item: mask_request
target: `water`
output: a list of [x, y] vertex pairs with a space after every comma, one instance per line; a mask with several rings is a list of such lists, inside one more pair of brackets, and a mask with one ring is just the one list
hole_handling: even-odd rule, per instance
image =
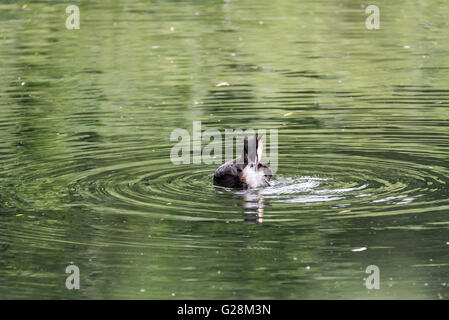
[[[120, 298], [131, 299], [268, 298], [276, 299], [349, 298], [449, 298], [449, 164], [449, 112], [448, 7], [445, 1], [396, 2], [380, 1], [381, 30], [370, 31], [365, 28], [365, 12], [358, 1], [216, 1], [145, 2], [120, 0], [80, 2], [81, 30], [66, 30], [66, 1], [2, 1], [0, 12], [0, 298]], [[250, 128], [279, 129], [279, 168], [270, 187], [247, 192], [214, 188], [211, 180], [216, 164], [174, 165], [170, 160], [170, 134], [176, 127], [191, 131], [193, 121], [201, 121], [204, 129]], [[80, 267], [81, 290], [67, 290], [65, 268], [72, 263]], [[368, 265], [379, 266], [380, 290], [367, 290], [364, 279]], [[226, 81], [230, 86], [215, 86]]]

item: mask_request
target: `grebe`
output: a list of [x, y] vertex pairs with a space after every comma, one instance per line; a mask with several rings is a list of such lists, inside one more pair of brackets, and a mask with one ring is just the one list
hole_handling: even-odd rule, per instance
[[248, 139], [244, 139], [244, 147], [243, 154], [239, 157], [225, 163], [217, 169], [214, 175], [214, 184], [219, 186], [231, 188], [254, 188], [268, 186], [272, 176], [272, 171], [268, 166], [259, 162], [262, 156], [263, 148], [261, 137], [255, 136]]

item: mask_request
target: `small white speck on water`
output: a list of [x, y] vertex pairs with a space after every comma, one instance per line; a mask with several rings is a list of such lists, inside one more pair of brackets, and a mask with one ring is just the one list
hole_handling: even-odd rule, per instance
[[140, 291], [142, 293], [146, 291], [144, 288], [141, 288]]
[[221, 82], [217, 84], [216, 87], [228, 86], [231, 85], [227, 82]]
[[306, 266], [306, 270], [310, 270], [310, 266]]
[[264, 24], [264, 23], [261, 19], [259, 22], [260, 25]]
[[221, 271], [219, 270], [218, 269], [217, 274], [221, 274]]
[[153, 45], [152, 48], [153, 49], [157, 49], [161, 47], [157, 45]]
[[408, 45], [405, 45], [404, 47], [405, 49], [409, 49], [412, 48]]
[[172, 27], [170, 27], [170, 31], [173, 31], [171, 32], [175, 31], [175, 29], [172, 25]]
[[428, 286], [428, 283], [424, 283], [424, 286]]
[[294, 259], [296, 262], [297, 258], [298, 257], [293, 257], [293, 261]]
[[362, 248], [357, 248], [350, 250], [354, 252], [359, 252], [367, 250], [367, 248], [365, 247], [360, 247]]
[[175, 294], [176, 293], [171, 293], [171, 297], [172, 295], [174, 298]]
[[25, 82], [21, 82], [21, 86], [24, 86], [25, 84]]

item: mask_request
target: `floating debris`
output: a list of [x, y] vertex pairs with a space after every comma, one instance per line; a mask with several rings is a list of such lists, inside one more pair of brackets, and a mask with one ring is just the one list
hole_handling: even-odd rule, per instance
[[352, 249], [351, 251], [355, 252], [359, 252], [367, 250], [367, 247], [362, 247], [360, 248]]
[[217, 87], [227, 86], [231, 85], [227, 82], [220, 82], [222, 83], [219, 83], [215, 86]]
[[293, 114], [293, 112], [288, 112], [286, 113], [282, 116], [287, 117]]
[[350, 210], [343, 210], [338, 213], [342, 214], [351, 212], [351, 210]]

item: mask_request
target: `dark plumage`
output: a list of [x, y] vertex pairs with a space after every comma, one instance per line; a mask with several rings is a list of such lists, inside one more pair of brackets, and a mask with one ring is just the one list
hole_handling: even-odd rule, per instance
[[257, 135], [249, 139], [244, 139], [244, 150], [242, 155], [235, 159], [228, 161], [217, 169], [214, 175], [214, 184], [219, 186], [231, 188], [254, 188], [264, 186], [268, 186], [272, 176], [272, 173], [269, 167], [259, 162], [262, 155], [263, 147], [261, 139]]

